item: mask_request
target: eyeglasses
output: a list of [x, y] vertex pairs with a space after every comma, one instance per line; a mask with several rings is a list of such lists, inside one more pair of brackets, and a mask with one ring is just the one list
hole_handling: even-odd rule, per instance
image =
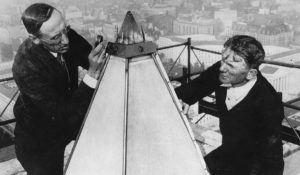
[[44, 37], [40, 37], [40, 39], [49, 43], [54, 44], [58, 44], [62, 41], [63, 35], [67, 35], [71, 28], [71, 26], [70, 25], [66, 25], [64, 29], [56, 35], [50, 38], [46, 37], [48, 38]]

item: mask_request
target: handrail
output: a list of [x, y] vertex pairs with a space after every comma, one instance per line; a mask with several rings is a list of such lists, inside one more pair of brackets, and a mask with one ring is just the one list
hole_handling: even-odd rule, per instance
[[2, 82], [14, 80], [13, 77], [10, 77], [6, 78], [0, 79], [0, 84]]
[[171, 48], [176, 47], [183, 46], [187, 45], [187, 42], [179, 44], [177, 44], [163, 47], [157, 48], [157, 50], [162, 50]]
[[209, 50], [196, 47], [192, 46], [191, 45], [191, 49], [198, 50], [198, 51], [202, 51], [210, 53], [217, 54], [221, 55], [221, 53], [216, 51]]
[[[275, 61], [268, 60], [264, 60], [260, 62], [262, 63], [276, 65], [285, 67], [294, 68], [300, 69], [300, 65], [297, 65], [286, 63]], [[219, 52], [206, 49], [199, 48], [194, 46], [189, 47], [193, 50], [195, 50], [211, 53], [221, 55], [221, 53]], [[157, 50], [162, 50], [170, 48], [179, 46], [186, 45], [189, 43], [187, 42], [179, 44], [163, 47], [157, 48]]]
[[17, 120], [15, 119], [7, 119], [9, 120], [2, 121], [0, 122], [0, 126], [2, 126], [13, 123]]
[[300, 97], [299, 97], [297, 98], [296, 98], [286, 102], [287, 104], [291, 104], [296, 102], [299, 101], [300, 101]]
[[[162, 50], [168, 49], [181, 46], [188, 46], [188, 57], [190, 57], [190, 50], [196, 50], [220, 55], [222, 53], [215, 51], [209, 50], [196, 47], [191, 45], [191, 40], [189, 37], [186, 42], [178, 44], [161, 47], [157, 48], [157, 51]], [[283, 128], [283, 134], [287, 140], [288, 140], [293, 143], [295, 143], [299, 145], [299, 140], [295, 138], [292, 130], [286, 126], [282, 126]], [[300, 69], [300, 65], [296, 65], [287, 63], [280, 62], [268, 60], [263, 60], [261, 63], [274, 65], [286, 67], [291, 68], [295, 68]], [[286, 107], [300, 111], [300, 107], [291, 104], [298, 101], [300, 101], [300, 97], [295, 99], [294, 99], [284, 103], [282, 104]], [[178, 78], [173, 79], [170, 77], [171, 80], [180, 80], [189, 79], [191, 76], [198, 75], [202, 72], [199, 72], [191, 73], [189, 67], [187, 74], [182, 76]], [[200, 105], [201, 107], [205, 106], [207, 107], [206, 111], [207, 113], [216, 114], [217, 117], [217, 112], [214, 108], [214, 104], [204, 104], [204, 106], [202, 102], [202, 106]], [[0, 121], [0, 126], [6, 125], [17, 121], [14, 119], [4, 121]], [[13, 80], [13, 77], [10, 77], [6, 78], [0, 79], [0, 83], [2, 82], [9, 81]], [[191, 62], [188, 62], [188, 68], [190, 63]], [[300, 132], [298, 129], [296, 132]], [[194, 52], [195, 56], [197, 55]]]
[[297, 65], [286, 63], [276, 61], [264, 60], [263, 59], [262, 63], [276, 65], [285, 67], [294, 68], [300, 69], [300, 65]]

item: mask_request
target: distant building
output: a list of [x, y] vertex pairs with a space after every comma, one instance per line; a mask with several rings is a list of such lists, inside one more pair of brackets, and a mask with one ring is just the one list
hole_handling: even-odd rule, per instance
[[269, 81], [276, 91], [281, 92], [282, 92], [283, 98], [284, 101], [287, 97], [288, 93], [288, 90], [289, 76], [288, 71], [287, 71], [281, 67], [270, 65], [264, 65], [264, 64], [260, 66], [260, 70], [264, 77]]
[[291, 0], [276, 0], [274, 1], [278, 4], [286, 4]]
[[109, 41], [113, 41], [111, 40], [115, 39], [116, 32], [118, 29], [119, 31], [122, 24], [120, 23], [112, 23], [114, 24], [105, 23], [103, 26], [102, 30], [104, 37], [105, 39], [106, 37]]
[[263, 45], [265, 52], [266, 59], [273, 57], [275, 56], [273, 55], [279, 55], [286, 52], [290, 52], [291, 50], [290, 48], [286, 47], [279, 46], [269, 45]]
[[[291, 43], [290, 47], [294, 48], [295, 49], [300, 49], [300, 40], [298, 40], [298, 41]], [[300, 39], [300, 37], [298, 37], [299, 39]]]
[[25, 25], [20, 24], [19, 25], [11, 26], [7, 26], [7, 30], [9, 31], [9, 35], [11, 39], [21, 39], [23, 40], [28, 37], [28, 34], [24, 26]]
[[155, 5], [151, 7], [149, 6], [144, 5], [141, 9], [141, 10], [145, 15], [146, 16], [157, 15], [161, 14], [159, 15], [165, 15], [167, 14], [172, 16], [176, 16], [176, 7], [174, 6], [169, 5], [165, 4], [155, 4]]
[[86, 28], [83, 22], [83, 17], [84, 19], [83, 13], [79, 8], [73, 5], [72, 5], [67, 8], [68, 9], [63, 10], [63, 11], [65, 15], [66, 20], [71, 27], [77, 31], [86, 30]]
[[227, 36], [231, 33], [232, 25], [233, 22], [237, 21], [237, 11], [235, 10], [225, 9], [221, 9], [214, 12], [214, 19], [218, 19], [223, 23], [224, 27], [224, 31]]
[[0, 79], [2, 79], [12, 77], [12, 72], [11, 70], [13, 62], [12, 61], [8, 62], [0, 63]]
[[172, 31], [173, 33], [173, 25], [174, 17], [173, 17], [169, 15], [155, 15], [147, 17], [146, 21], [149, 23], [151, 23], [155, 26], [162, 30], [166, 33], [168, 34], [169, 32], [169, 35]]
[[71, 20], [81, 18], [83, 18], [83, 13], [80, 9], [75, 6], [69, 6], [65, 11], [65, 16], [66, 20]]
[[[300, 70], [298, 69], [285, 68], [281, 67], [281, 69], [285, 69], [289, 74], [288, 92], [287, 96], [288, 94], [287, 100], [293, 99], [294, 98], [299, 97], [300, 93], [300, 82], [299, 80]], [[300, 65], [300, 49], [295, 49], [297, 50], [292, 50], [276, 54], [269, 56], [265, 59], [268, 59], [274, 61], [280, 62], [297, 65]]]
[[233, 23], [232, 28], [232, 35], [242, 34], [244, 35], [248, 35], [252, 36], [256, 38], [265, 45], [288, 45], [293, 39], [293, 32], [289, 27], [289, 26], [284, 23], [283, 19], [276, 15], [248, 15], [243, 18], [243, 20], [236, 22]]
[[0, 41], [1, 43], [10, 44], [11, 42], [10, 34], [8, 30], [4, 28], [0, 27]]
[[183, 15], [174, 20], [173, 25], [173, 33], [181, 35], [201, 34], [207, 34], [212, 35], [214, 34], [214, 30], [215, 20], [213, 19], [202, 18], [198, 18], [194, 16], [187, 15]]
[[298, 4], [294, 2], [291, 1], [289, 2], [284, 3], [286, 2], [282, 3], [280, 3], [280, 5], [278, 7], [278, 11], [298, 11], [300, 7], [300, 4]]

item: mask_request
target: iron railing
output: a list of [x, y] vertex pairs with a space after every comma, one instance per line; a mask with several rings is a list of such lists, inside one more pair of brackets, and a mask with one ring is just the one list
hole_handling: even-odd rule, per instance
[[[186, 42], [178, 44], [157, 48], [157, 51], [173, 48], [181, 46], [185, 46], [175, 61], [174, 64], [168, 72], [168, 74], [170, 73], [180, 58], [181, 54], [182, 54], [184, 49], [187, 48], [187, 70], [185, 74], [178, 78], [176, 79], [185, 80], [182, 82], [188, 82], [191, 80], [191, 76], [198, 75], [202, 72], [198, 72], [192, 73], [191, 70], [191, 51], [197, 59], [200, 64], [202, 64], [194, 51], [194, 50], [202, 52], [204, 52], [221, 55], [220, 54], [222, 53], [214, 51], [195, 47], [191, 45], [191, 38], [188, 38]], [[288, 118], [284, 118], [286, 119], [289, 126], [282, 125], [282, 132], [283, 138], [285, 141], [300, 145], [300, 131], [293, 127], [290, 123]], [[215, 105], [207, 102], [203, 101], [199, 102], [199, 109], [200, 109], [206, 113], [211, 114], [214, 116], [218, 117], [219, 114], [217, 109]], [[291, 64], [273, 61], [267, 60], [265, 60], [261, 63], [275, 65], [291, 68], [295, 68], [300, 69], [300, 66]], [[293, 109], [300, 111], [300, 107], [298, 106], [292, 105], [292, 103], [299, 101], [300, 101], [300, 98], [296, 98], [287, 102], [283, 103], [284, 107], [285, 107]], [[3, 126], [15, 122], [15, 119], [12, 119], [4, 121], [0, 121], [0, 126]], [[16, 92], [2, 112], [0, 114], [0, 119], [5, 111], [17, 94]], [[13, 80], [13, 76], [8, 78], [0, 79], [0, 83], [2, 82], [9, 81]]]

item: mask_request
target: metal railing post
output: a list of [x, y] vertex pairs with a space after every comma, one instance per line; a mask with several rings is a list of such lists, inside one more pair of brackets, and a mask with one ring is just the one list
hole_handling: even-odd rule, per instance
[[191, 60], [190, 56], [191, 57], [190, 51], [191, 53], [191, 38], [188, 38], [187, 43], [187, 51], [188, 55], [187, 64], [187, 72], [188, 78], [187, 79], [187, 83], [189, 83], [191, 79], [190, 77], [191, 73], [191, 65], [190, 58]]

